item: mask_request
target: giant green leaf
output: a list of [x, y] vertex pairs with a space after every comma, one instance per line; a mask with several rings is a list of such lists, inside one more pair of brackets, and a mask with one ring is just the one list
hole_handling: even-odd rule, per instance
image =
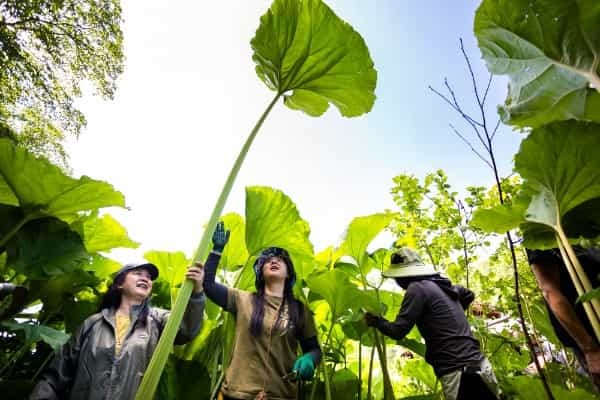
[[251, 43], [257, 76], [271, 89], [280, 94], [286, 94], [285, 103], [289, 108], [301, 110], [312, 116], [319, 116], [327, 110], [330, 103], [334, 104], [344, 116], [351, 117], [360, 115], [370, 111], [375, 99], [374, 90], [376, 85], [377, 75], [367, 47], [362, 37], [349, 24], [342, 20], [325, 4], [319, 0], [275, 0], [268, 11], [261, 18], [261, 22]]
[[115, 261], [105, 257], [98, 254], [94, 254], [88, 261], [88, 262], [82, 265], [81, 268], [86, 271], [92, 272], [97, 277], [101, 279], [106, 279], [112, 276], [116, 272], [121, 268], [121, 264]]
[[129, 237], [125, 228], [109, 214], [105, 214], [99, 217], [95, 212], [88, 216], [83, 216], [77, 219], [71, 226], [83, 238], [86, 249], [90, 253], [102, 251], [108, 251], [112, 249], [121, 247], [130, 248], [137, 248], [139, 243], [132, 241]]
[[[528, 247], [533, 248], [555, 247], [554, 234], [560, 224], [568, 237], [575, 239], [581, 237], [596, 238], [600, 233], [600, 159], [597, 155], [597, 150], [600, 146], [600, 124], [581, 122], [572, 120], [549, 124], [535, 129], [521, 144], [520, 150], [515, 157], [515, 169], [524, 180], [514, 208], [505, 207], [476, 213], [474, 220], [478, 227], [490, 231], [509, 228], [519, 223]], [[503, 222], [493, 219], [494, 215], [503, 217]]]
[[347, 229], [344, 240], [340, 248], [339, 253], [351, 256], [355, 259], [359, 266], [365, 262], [364, 258], [368, 256], [366, 252], [368, 246], [371, 242], [394, 218], [394, 214], [376, 214], [354, 218]]
[[14, 331], [22, 331], [24, 332], [26, 343], [32, 344], [39, 341], [43, 341], [51, 346], [55, 351], [69, 339], [69, 336], [63, 332], [48, 326], [25, 323], [3, 322], [2, 325], [5, 326]]
[[275, 246], [286, 249], [290, 253], [298, 278], [304, 278], [313, 269], [313, 247], [309, 239], [310, 229], [308, 223], [302, 219], [295, 205], [289, 197], [282, 192], [271, 188], [254, 186], [246, 188], [246, 245], [249, 253], [255, 257], [264, 248]]
[[224, 250], [220, 261], [220, 265], [231, 271], [237, 270], [245, 264], [249, 256], [245, 241], [246, 235], [246, 229], [243, 217], [235, 213], [230, 213], [223, 216], [221, 219], [224, 223], [226, 229], [230, 231], [230, 238]]
[[[159, 270], [159, 276], [156, 283], [158, 283], [160, 287], [164, 287], [168, 292], [171, 300], [171, 304], [174, 302], [177, 290], [185, 278], [185, 273], [191, 261], [187, 259], [183, 252], [172, 252], [151, 250], [144, 254], [144, 258], [150, 262], [156, 265]], [[163, 286], [160, 286], [162, 282]]]
[[30, 281], [30, 292], [34, 301], [36, 295], [40, 298], [44, 304], [44, 310], [49, 313], [56, 312], [63, 308], [65, 304], [71, 301], [76, 294], [90, 287], [94, 287], [100, 282], [98, 278], [92, 274], [77, 268], [76, 270], [53, 276], [43, 280], [34, 280]]
[[28, 222], [7, 244], [7, 263], [17, 271], [33, 279], [43, 279], [49, 276], [62, 274], [79, 268], [89, 260], [90, 255], [86, 250], [81, 238], [77, 233], [73, 232], [67, 224], [57, 218], [44, 218]]
[[328, 303], [334, 315], [338, 316], [350, 309], [358, 310], [365, 305], [370, 303], [370, 298], [350, 282], [348, 275], [339, 270], [335, 269], [316, 274], [310, 275], [306, 280], [309, 288], [323, 297]]
[[489, 232], [503, 233], [518, 227], [523, 220], [524, 210], [510, 205], [498, 205], [488, 209], [479, 208], [475, 211], [471, 220], [470, 225], [476, 228]]
[[510, 79], [509, 92], [505, 104], [500, 110], [503, 122], [519, 126], [538, 126], [556, 120], [576, 119], [600, 122], [600, 8], [597, 1], [591, 0], [484, 0], [476, 12], [474, 28], [480, 48], [489, 70], [495, 74], [507, 74]]
[[0, 204], [4, 204], [23, 207], [30, 218], [37, 216], [55, 216], [59, 217], [72, 214], [79, 211], [92, 210], [104, 207], [115, 206], [124, 207], [124, 197], [109, 184], [105, 182], [94, 180], [85, 176], [78, 179], [71, 178], [60, 169], [44, 159], [36, 157], [23, 148], [15, 146], [9, 139], [0, 139]]

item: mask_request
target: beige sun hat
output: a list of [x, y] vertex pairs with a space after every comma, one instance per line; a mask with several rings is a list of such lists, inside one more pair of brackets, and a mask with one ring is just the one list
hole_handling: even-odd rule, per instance
[[381, 274], [385, 277], [394, 278], [409, 277], [413, 277], [434, 275], [438, 273], [432, 265], [424, 264], [416, 252], [408, 247], [403, 247], [396, 250], [392, 255], [391, 259], [392, 263], [388, 269]]

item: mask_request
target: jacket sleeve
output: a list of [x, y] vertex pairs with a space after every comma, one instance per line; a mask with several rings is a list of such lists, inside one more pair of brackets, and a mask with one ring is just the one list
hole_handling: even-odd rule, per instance
[[459, 297], [458, 299], [464, 311], [465, 311], [474, 300], [475, 298], [474, 292], [471, 291], [471, 290], [459, 285], [455, 285], [455, 287], [458, 291]]
[[391, 322], [383, 318], [379, 318], [376, 323], [375, 327], [385, 335], [396, 340], [401, 340], [407, 335], [415, 324], [422, 312], [425, 304], [425, 295], [418, 285], [415, 283], [411, 283], [406, 291], [402, 304], [401, 309], [397, 316], [395, 321]]
[[81, 325], [76, 332], [60, 349], [44, 372], [36, 385], [30, 395], [29, 400], [56, 400], [66, 398], [75, 378], [76, 374], [79, 357], [84, 334], [93, 322], [88, 320]]
[[[203, 316], [206, 298], [203, 292], [199, 294], [192, 294], [184, 313], [182, 321], [175, 339], [175, 344], [179, 345], [187, 343], [193, 340], [198, 334], [202, 328]], [[163, 327], [166, 322], [166, 318], [163, 323]], [[170, 315], [170, 311], [166, 316]]]
[[203, 287], [207, 297], [222, 308], [227, 310], [228, 304], [228, 289], [225, 285], [215, 282], [216, 270], [222, 253], [212, 251], [209, 255], [206, 264], [204, 268], [205, 272]]

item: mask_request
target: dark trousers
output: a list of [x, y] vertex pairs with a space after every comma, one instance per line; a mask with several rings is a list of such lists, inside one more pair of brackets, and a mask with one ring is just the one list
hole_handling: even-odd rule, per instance
[[457, 400], [497, 400], [498, 398], [488, 387], [484, 382], [479, 374], [475, 373], [470, 373], [462, 372]]

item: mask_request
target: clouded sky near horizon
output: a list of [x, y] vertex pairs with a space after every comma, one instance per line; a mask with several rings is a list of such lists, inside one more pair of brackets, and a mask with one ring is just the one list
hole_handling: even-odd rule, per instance
[[[87, 95], [78, 102], [89, 122], [79, 139], [69, 141], [67, 148], [75, 174], [108, 181], [125, 194], [129, 210], [108, 210], [128, 228], [131, 238], [142, 243], [140, 249], [115, 252], [115, 256], [123, 261], [153, 249], [192, 253], [228, 173], [248, 133], [274, 94], [255, 75], [249, 42], [270, 2], [262, 0], [221, 2], [157, 1], [123, 0], [126, 69], [120, 78], [115, 100], [107, 101]], [[456, 2], [393, 0], [329, 0], [330, 7], [364, 36], [379, 74], [374, 109], [363, 117], [346, 119], [333, 106], [323, 117], [313, 118], [278, 103], [265, 123], [244, 164], [224, 211], [244, 212], [244, 186], [263, 185], [280, 189], [294, 200], [302, 216], [312, 227], [311, 239], [317, 251], [337, 243], [352, 218], [394, 208], [390, 193], [393, 176], [407, 172], [420, 176], [440, 168], [445, 170], [456, 191], [468, 185], [491, 185], [492, 173], [450, 130], [449, 122], [461, 129], [466, 136], [470, 133], [461, 118], [427, 88], [429, 84], [441, 90], [446, 76], [469, 110], [475, 111], [470, 78], [458, 46], [462, 37], [482, 86], [488, 77], [472, 32], [473, 19], [478, 0]], [[508, 174], [521, 136], [506, 127], [498, 134], [496, 148], [502, 173]], [[495, 106], [504, 100], [506, 83], [499, 78], [494, 81], [489, 97], [489, 116], [495, 121]]]

